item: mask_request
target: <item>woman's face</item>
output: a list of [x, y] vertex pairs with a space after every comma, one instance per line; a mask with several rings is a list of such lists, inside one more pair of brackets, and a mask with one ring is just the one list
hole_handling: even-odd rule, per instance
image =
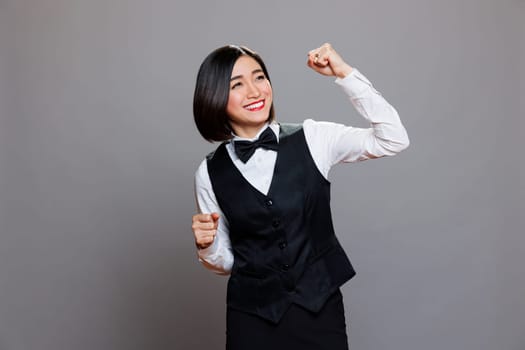
[[261, 67], [256, 60], [249, 56], [243, 55], [238, 58], [233, 68], [230, 84], [230, 88], [228, 101], [226, 109], [232, 129], [237, 136], [249, 138], [254, 137], [268, 119], [272, 103], [272, 89], [269, 81], [265, 75]]

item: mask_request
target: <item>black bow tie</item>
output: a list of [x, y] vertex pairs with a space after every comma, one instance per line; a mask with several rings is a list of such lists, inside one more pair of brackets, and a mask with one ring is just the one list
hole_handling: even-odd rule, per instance
[[278, 149], [278, 144], [277, 139], [273, 131], [268, 126], [267, 129], [261, 134], [257, 140], [253, 141], [234, 141], [234, 148], [237, 155], [242, 162], [246, 163], [254, 153], [257, 148], [260, 147], [277, 151]]

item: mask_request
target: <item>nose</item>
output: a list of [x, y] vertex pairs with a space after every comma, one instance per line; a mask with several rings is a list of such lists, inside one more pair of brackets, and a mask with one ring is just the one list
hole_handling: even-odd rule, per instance
[[260, 96], [260, 91], [256, 85], [252, 83], [249, 83], [247, 89], [247, 97], [250, 98], [255, 98], [259, 96]]

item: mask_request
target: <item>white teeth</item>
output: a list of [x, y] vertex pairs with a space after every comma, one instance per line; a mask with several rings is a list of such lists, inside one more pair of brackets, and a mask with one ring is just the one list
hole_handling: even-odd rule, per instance
[[256, 109], [262, 107], [264, 103], [264, 101], [261, 101], [256, 103], [245, 107], [247, 109]]

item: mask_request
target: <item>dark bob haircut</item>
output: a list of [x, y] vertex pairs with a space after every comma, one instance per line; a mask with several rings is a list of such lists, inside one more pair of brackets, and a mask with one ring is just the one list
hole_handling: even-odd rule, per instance
[[[229, 123], [229, 118], [226, 111], [229, 96], [231, 75], [235, 63], [240, 56], [245, 55], [251, 57], [256, 60], [261, 67], [267, 79], [270, 80], [265, 64], [258, 54], [246, 47], [241, 47], [233, 45], [229, 45], [217, 49], [210, 53], [201, 64], [197, 77], [193, 103], [193, 112], [196, 125], [199, 131], [204, 138], [209, 141], [224, 141], [232, 138], [232, 130]], [[272, 103], [267, 121], [272, 121], [274, 118], [274, 108]]]

